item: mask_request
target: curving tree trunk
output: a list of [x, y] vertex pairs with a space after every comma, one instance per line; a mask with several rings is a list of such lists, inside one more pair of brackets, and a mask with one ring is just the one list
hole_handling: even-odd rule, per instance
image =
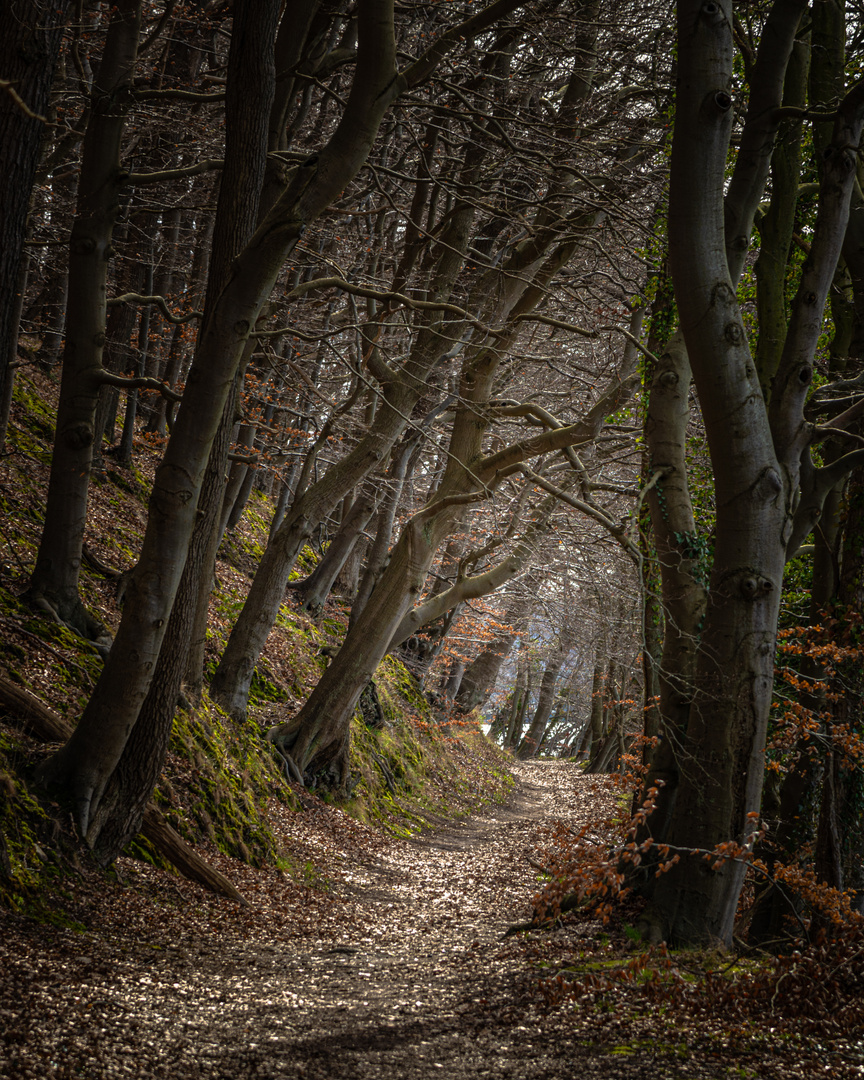
[[367, 560], [351, 610], [349, 626], [356, 621], [381, 576], [386, 565], [392, 540], [397, 510], [406, 479], [410, 476], [417, 459], [420, 441], [418, 433], [413, 433], [394, 449], [391, 464], [386, 476], [387, 484], [380, 508], [376, 517], [375, 538], [369, 551]]
[[456, 699], [459, 708], [464, 712], [469, 712], [485, 703], [493, 690], [501, 668], [511, 651], [513, 644], [517, 639], [521, 623], [530, 606], [530, 598], [526, 595], [518, 595], [508, 606], [502, 619], [502, 629], [465, 669]]
[[297, 716], [271, 729], [270, 737], [295, 764], [297, 774], [326, 774], [329, 781], [341, 786], [347, 778], [347, 750], [352, 713], [362, 691], [372, 677], [419, 596], [439, 546], [450, 535], [467, 506], [487, 494], [494, 480], [503, 476], [509, 468], [544, 452], [592, 441], [600, 431], [613, 402], [618, 403], [628, 394], [632, 379], [616, 380], [580, 423], [548, 431], [483, 458], [480, 453], [487, 423], [478, 419], [492, 389], [502, 353], [501, 349], [482, 347], [468, 357], [463, 370], [460, 398], [462, 403], [453, 426], [447, 467], [435, 499], [409, 520], [393, 550], [388, 568], [338, 653]]
[[532, 666], [524, 640], [520, 640], [520, 647], [516, 675], [512, 697], [510, 703], [510, 713], [508, 719], [507, 727], [502, 740], [503, 749], [515, 750], [521, 738], [524, 727], [525, 718], [530, 701], [532, 690]]
[[[80, 831], [85, 836], [137, 720], [153, 675], [182, 573], [197, 514], [198, 497], [214, 439], [249, 336], [273, 288], [285, 260], [307, 228], [341, 192], [365, 162], [385, 112], [401, 93], [425, 77], [455, 42], [481, 32], [490, 22], [516, 5], [508, 0], [499, 0], [464, 23], [447, 31], [421, 58], [401, 73], [397, 72], [392, 0], [366, 0], [358, 9], [359, 34], [354, 81], [338, 125], [321, 151], [295, 166], [283, 191], [247, 245], [238, 253], [212, 307], [211, 317], [202, 325], [196, 355], [188, 377], [184, 400], [154, 482], [147, 525], [140, 560], [130, 580], [123, 616], [105, 668], [72, 738], [40, 770], [41, 779], [72, 805]], [[261, 42], [264, 63], [273, 63], [267, 40]]]
[[[793, 310], [770, 404], [767, 410], [733, 286], [730, 251], [746, 250], [747, 236], [724, 230], [724, 193], [731, 122], [732, 5], [681, 0], [678, 10], [679, 78], [673, 146], [669, 220], [670, 258], [681, 324], [702, 408], [715, 478], [717, 524], [708, 605], [696, 662], [694, 691], [682, 753], [683, 767], [668, 840], [684, 854], [680, 862], [658, 880], [654, 904], [666, 939], [679, 944], [729, 943], [744, 871], [741, 861], [721, 860], [716, 864], [686, 853], [731, 841], [749, 844], [755, 828], [751, 814], [758, 814], [763, 780], [765, 738], [773, 681], [773, 660], [784, 562], [813, 524], [813, 511], [836, 480], [836, 469], [814, 470], [809, 457], [810, 432], [802, 417], [826, 300], [842, 245], [855, 171], [854, 156], [864, 120], [864, 85], [855, 86], [841, 104], [826, 154], [816, 231]], [[785, 21], [789, 46], [801, 12], [794, 4], [776, 4]], [[797, 499], [803, 483], [806, 497]]]
[[557, 683], [566, 656], [567, 648], [563, 642], [552, 658], [548, 661], [541, 680], [536, 707], [528, 729], [524, 735], [517, 751], [517, 757], [521, 760], [527, 760], [536, 756], [539, 752], [552, 711]]
[[362, 490], [352, 503], [340, 527], [331, 541], [319, 564], [307, 578], [289, 587], [296, 591], [303, 609], [315, 615], [320, 614], [336, 580], [352, 553], [364, 530], [374, 514], [378, 499], [377, 493], [370, 488]]
[[[404, 371], [382, 373], [385, 383], [373, 424], [352, 451], [333, 465], [318, 482], [302, 490], [267, 544], [242, 611], [233, 629], [211, 683], [211, 694], [227, 710], [241, 717], [245, 712], [256, 662], [275, 623], [294, 564], [302, 548], [316, 527], [334, 511], [340, 501], [388, 457], [425, 389], [425, 383], [442, 358], [442, 344], [460, 339], [461, 324], [445, 323], [437, 312], [420, 330]], [[462, 266], [462, 256], [467, 247], [473, 208], [465, 206], [452, 217], [446, 233], [447, 246], [438, 262], [429, 294], [439, 300], [447, 298]], [[474, 172], [480, 167], [472, 159], [466, 171]]]
[[[231, 438], [237, 381], [236, 377], [227, 398], [202, 483], [201, 510], [196, 520], [158, 661], [139, 715], [109, 776], [105, 778], [98, 805], [91, 815], [87, 839], [99, 860], [107, 864], [115, 858], [138, 830], [149, 799], [161, 773], [185, 667], [207, 561], [224, 483], [222, 460]], [[277, 0], [266, 3], [239, 5], [235, 10], [226, 99], [226, 163], [218, 202], [204, 323], [211, 319], [222, 287], [229, 277], [233, 254], [249, 240], [255, 227], [266, 156], [267, 115], [275, 81], [272, 52], [279, 6]]]
[[[651, 756], [644, 790], [660, 785], [659, 795], [646, 829], [656, 840], [666, 840], [681, 773], [679, 762], [691, 714], [700, 639], [705, 617], [710, 556], [708, 538], [697, 533], [688, 478], [687, 431], [692, 374], [686, 336], [681, 329], [674, 333], [651, 370], [649, 404], [644, 428], [650, 459], [648, 502], [660, 569], [665, 632], [658, 676], [661, 743]], [[782, 98], [787, 62], [793, 50], [795, 32], [803, 10], [800, 0], [777, 3], [766, 21], [752, 78], [751, 96], [739, 153], [723, 205], [725, 264], [733, 284], [739, 280], [744, 264], [752, 225], [770, 168], [772, 145], [779, 126], [778, 111]], [[658, 881], [652, 873], [652, 857], [643, 861], [643, 891], [650, 895]], [[649, 343], [652, 352], [660, 351], [653, 333]]]
[[333, 661], [324, 673], [304, 706], [293, 719], [272, 729], [268, 736], [286, 757], [290, 757], [300, 774], [325, 775], [330, 786], [344, 787], [348, 777], [348, 756], [349, 722], [355, 706], [389, 647], [393, 630], [421, 590], [437, 547], [426, 527], [430, 515], [422, 513], [407, 523], [392, 555], [388, 570], [408, 585], [402, 590], [376, 589]]

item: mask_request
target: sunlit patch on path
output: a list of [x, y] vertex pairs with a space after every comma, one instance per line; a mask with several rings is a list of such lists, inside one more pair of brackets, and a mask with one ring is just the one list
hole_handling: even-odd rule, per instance
[[603, 792], [569, 763], [543, 762], [517, 765], [520, 784], [508, 804], [406, 841], [386, 839], [324, 807], [285, 820], [285, 828], [304, 829], [303, 842], [326, 872], [310, 889], [278, 884], [276, 877], [245, 869], [238, 884], [253, 902], [249, 912], [129, 864], [122, 871], [154, 879], [147, 904], [131, 887], [117, 892], [88, 933], [50, 932], [12, 919], [1, 949], [0, 1075], [7, 1077], [264, 1077], [305, 1077], [323, 1080], [407, 1079], [435, 1077], [568, 1078], [578, 1074], [601, 1077], [727, 1076], [643, 1052], [613, 1055], [578, 1038], [566, 1009], [545, 1016], [520, 998], [526, 966], [517, 948], [501, 943], [507, 925], [528, 915], [538, 879], [533, 860], [539, 828], [557, 819], [581, 824], [596, 815]]

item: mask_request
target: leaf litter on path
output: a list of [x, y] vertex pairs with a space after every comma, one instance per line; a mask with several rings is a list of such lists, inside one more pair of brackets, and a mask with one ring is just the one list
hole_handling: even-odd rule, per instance
[[520, 782], [508, 804], [405, 841], [381, 835], [315, 799], [303, 812], [276, 811], [274, 824], [308, 872], [308, 885], [273, 870], [254, 870], [207, 849], [205, 856], [230, 876], [251, 903], [244, 909], [150, 867], [120, 859], [118, 884], [84, 875], [65, 900], [85, 930], [54, 929], [5, 913], [0, 958], [0, 1076], [10, 1078], [134, 1077], [198, 1078], [301, 1077], [310, 1080], [418, 1080], [441, 1076], [555, 1080], [579, 1075], [602, 1078], [741, 1076], [738, 1065], [649, 1044], [605, 1021], [603, 1045], [572, 1007], [545, 1012], [531, 990], [521, 943], [501, 941], [508, 924], [527, 918], [538, 883], [535, 859], [541, 829], [557, 819], [580, 826], [608, 809], [609, 792], [568, 763], [547, 761], [516, 765]]

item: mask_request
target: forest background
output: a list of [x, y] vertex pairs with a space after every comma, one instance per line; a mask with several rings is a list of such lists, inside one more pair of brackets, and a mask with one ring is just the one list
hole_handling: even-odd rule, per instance
[[[323, 620], [328, 664], [310, 692], [279, 713], [266, 735], [295, 782], [344, 795], [351, 787], [351, 717], [379, 720], [374, 679], [386, 657], [400, 657], [448, 724], [481, 710], [502, 742], [524, 756], [563, 751], [601, 769], [642, 771], [636, 821], [619, 874], [648, 901], [640, 926], [649, 941], [731, 945], [749, 866], [761, 881], [746, 931], [755, 943], [775, 940], [821, 896], [820, 919], [851, 918], [864, 896], [860, 720], [862, 292], [864, 206], [858, 150], [864, 114], [858, 17], [836, 2], [680, 3], [675, 23], [666, 8], [588, 2], [303, 3], [18, 3], [2, 9], [0, 341], [0, 433], [11, 457], [24, 452], [11, 410], [37, 401], [32, 387], [60, 378], [50, 479], [30, 566], [9, 548], [3, 572], [38, 616], [75, 631], [105, 663], [72, 734], [38, 769], [38, 783], [72, 814], [86, 845], [108, 865], [138, 833], [164, 762], [178, 704], [208, 696], [235, 719], [246, 718], [259, 660], [285, 602]], [[141, 550], [92, 547], [88, 491], [141, 459], [156, 454]], [[273, 513], [243, 602], [228, 612], [211, 592], [217, 551], [265, 495]], [[122, 610], [97, 618], [81, 589], [86, 562], [121, 580]]]

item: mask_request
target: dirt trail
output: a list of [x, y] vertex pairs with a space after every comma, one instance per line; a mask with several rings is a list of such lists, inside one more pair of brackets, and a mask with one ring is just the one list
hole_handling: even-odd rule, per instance
[[414, 1079], [434, 1077], [567, 1078], [577, 1073], [601, 1077], [678, 1076], [667, 1060], [659, 1070], [652, 1055], [622, 1059], [594, 1053], [570, 1036], [565, 1015], [545, 1019], [519, 1009], [518, 989], [525, 961], [500, 941], [507, 924], [525, 917], [537, 885], [531, 859], [541, 823], [560, 818], [584, 821], [597, 797], [591, 782], [563, 763], [519, 765], [521, 784], [509, 805], [409, 841], [382, 841], [340, 861], [342, 872], [329, 875], [331, 893], [325, 920], [309, 915], [317, 936], [293, 937], [302, 914], [296, 905], [270, 911], [267, 922], [241, 927], [205, 921], [189, 939], [158, 937], [132, 945], [117, 927], [86, 936], [66, 933], [47, 945], [43, 932], [8, 936], [0, 950], [0, 984], [10, 991], [9, 976], [19, 977], [20, 989], [0, 998], [0, 1076], [67, 1077], [300, 1077], [318, 1080]]
[[[521, 786], [508, 806], [393, 846], [351, 870], [348, 880], [335, 888], [355, 903], [355, 921], [344, 926], [340, 941], [320, 943], [303, 954], [259, 953], [250, 960], [287, 1007], [262, 1007], [261, 1001], [240, 1002], [238, 991], [251, 972], [228, 975], [220, 963], [212, 973], [224, 980], [225, 996], [238, 1002], [232, 1028], [251, 1024], [258, 1030], [245, 1054], [236, 1060], [240, 1070], [258, 1065], [260, 1075], [333, 1078], [467, 1076], [508, 1076], [511, 1060], [519, 1077], [562, 1075], [526, 1069], [525, 1029], [511, 1032], [520, 1049], [517, 1055], [496, 1033], [474, 1029], [471, 1006], [513, 985], [523, 966], [517, 961], [489, 963], [510, 920], [525, 913], [537, 883], [528, 861], [536, 826], [556, 809], [563, 811], [561, 781], [574, 773], [554, 764], [523, 767]], [[225, 1016], [216, 1029], [201, 1030], [196, 1043], [205, 1037], [216, 1060], [225, 1053]]]

